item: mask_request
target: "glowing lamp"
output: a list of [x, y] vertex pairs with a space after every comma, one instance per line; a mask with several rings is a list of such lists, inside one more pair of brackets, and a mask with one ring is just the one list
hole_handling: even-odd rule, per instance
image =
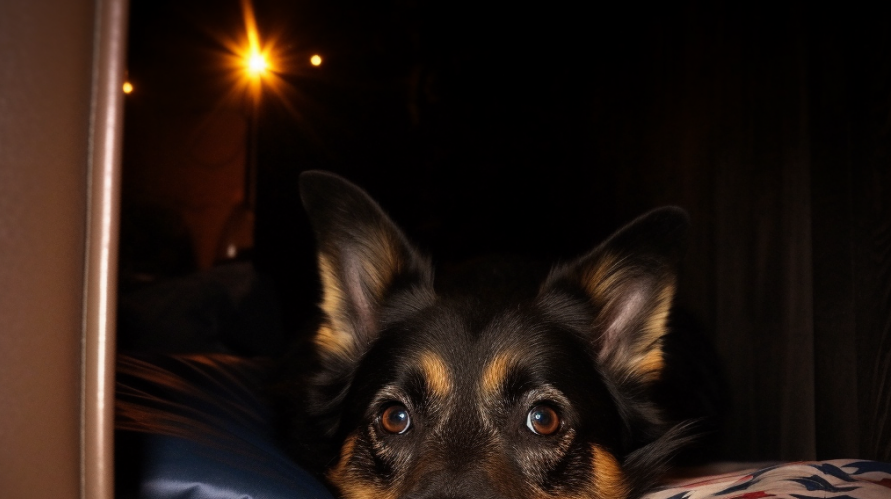
[[265, 56], [258, 52], [252, 52], [247, 59], [246, 64], [248, 72], [254, 77], [263, 75], [268, 68], [268, 62]]

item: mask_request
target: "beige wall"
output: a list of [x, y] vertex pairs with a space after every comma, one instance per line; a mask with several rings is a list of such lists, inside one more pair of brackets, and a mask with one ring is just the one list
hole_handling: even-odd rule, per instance
[[108, 329], [113, 322], [113, 272], [116, 250], [117, 161], [121, 112], [117, 96], [122, 63], [126, 4], [118, 1], [15, 0], [0, 2], [0, 496], [30, 498], [110, 497], [110, 492], [112, 372], [108, 368], [114, 343]]

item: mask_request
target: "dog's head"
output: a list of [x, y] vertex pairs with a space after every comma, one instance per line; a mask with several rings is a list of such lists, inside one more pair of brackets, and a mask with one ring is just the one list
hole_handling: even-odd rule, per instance
[[316, 234], [322, 289], [322, 323], [315, 336], [317, 367], [309, 385], [308, 408], [325, 436], [340, 448], [325, 475], [344, 498], [625, 498], [637, 496], [649, 486], [665, 461], [683, 439], [677, 429], [666, 428], [648, 394], [663, 368], [662, 341], [675, 287], [677, 265], [688, 219], [679, 208], [662, 208], [644, 215], [574, 262], [554, 267], [531, 287], [525, 274], [514, 279], [498, 266], [482, 271], [476, 279], [458, 279], [466, 288], [441, 290], [429, 262], [364, 191], [335, 175], [308, 171], [301, 176], [301, 195]]

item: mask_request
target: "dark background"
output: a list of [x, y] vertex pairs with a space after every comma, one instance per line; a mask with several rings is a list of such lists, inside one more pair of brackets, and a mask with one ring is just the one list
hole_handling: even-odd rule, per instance
[[[330, 169], [365, 187], [420, 246], [441, 262], [499, 250], [565, 259], [586, 251], [619, 226], [650, 208], [673, 203], [688, 209], [694, 223], [677, 301], [697, 319], [725, 366], [732, 404], [720, 455], [727, 459], [891, 458], [891, 35], [880, 13], [800, 2], [630, 3], [581, 7], [577, 2], [529, 4], [428, 0], [291, 2], [258, 0], [255, 6], [261, 33], [276, 37], [283, 54], [277, 90], [265, 92], [260, 113], [254, 266], [279, 297], [285, 331], [297, 330], [317, 299], [312, 239], [297, 196], [297, 175], [307, 169]], [[137, 89], [128, 99], [125, 143], [122, 272], [179, 278], [211, 268], [213, 247], [228, 209], [240, 199], [244, 127], [243, 102], [226, 93], [231, 80], [218, 62], [225, 34], [244, 29], [236, 0], [131, 0], [129, 74]], [[316, 52], [325, 58], [319, 69], [306, 62]], [[177, 141], [198, 132], [202, 146]]]

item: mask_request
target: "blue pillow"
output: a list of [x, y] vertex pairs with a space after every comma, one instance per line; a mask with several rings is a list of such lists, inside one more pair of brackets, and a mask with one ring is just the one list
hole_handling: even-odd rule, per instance
[[293, 462], [277, 444], [272, 427], [272, 415], [263, 395], [264, 380], [269, 371], [270, 362], [260, 359], [247, 359], [223, 354], [137, 357], [123, 356], [118, 361], [116, 472], [116, 492], [120, 498], [135, 497], [146, 499], [265, 499], [303, 498], [332, 499], [332, 495], [319, 480]]

